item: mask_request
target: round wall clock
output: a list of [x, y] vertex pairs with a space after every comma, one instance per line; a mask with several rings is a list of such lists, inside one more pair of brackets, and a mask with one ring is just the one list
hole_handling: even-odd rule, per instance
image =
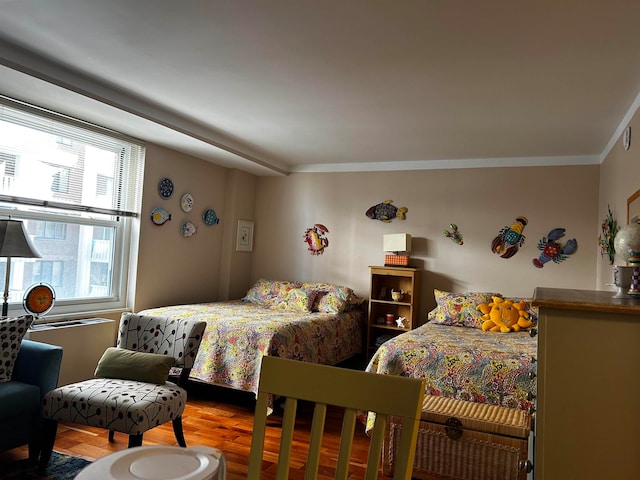
[[38, 317], [38, 316], [46, 314], [53, 306], [55, 302], [55, 293], [53, 289], [49, 284], [41, 283], [32, 286], [26, 291], [23, 300], [23, 307], [25, 311]]
[[173, 182], [168, 178], [164, 178], [160, 180], [158, 186], [158, 190], [159, 194], [163, 199], [167, 199], [171, 197], [173, 193], [174, 187]]
[[623, 133], [622, 144], [623, 142], [623, 147], [625, 150], [629, 150], [630, 146], [631, 127], [627, 126]]

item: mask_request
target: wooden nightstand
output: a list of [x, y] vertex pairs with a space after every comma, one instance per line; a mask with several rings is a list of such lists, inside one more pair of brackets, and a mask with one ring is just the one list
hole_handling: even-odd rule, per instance
[[[412, 329], [418, 326], [417, 315], [420, 290], [419, 279], [419, 270], [411, 267], [400, 267], [370, 266], [371, 273], [370, 286], [370, 294], [367, 325], [367, 358], [371, 357], [381, 343], [387, 339]], [[403, 291], [401, 300], [396, 301], [392, 300], [392, 291]], [[399, 326], [397, 321], [399, 317], [404, 317], [403, 326]]]

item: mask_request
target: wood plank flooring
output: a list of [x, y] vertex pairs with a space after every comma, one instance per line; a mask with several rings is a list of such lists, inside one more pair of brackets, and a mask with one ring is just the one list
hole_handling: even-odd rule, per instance
[[[227, 463], [227, 480], [246, 480], [255, 402], [254, 395], [201, 384], [190, 384], [188, 402], [183, 418], [185, 438], [189, 446], [205, 445], [219, 448], [224, 452]], [[109, 444], [105, 430], [60, 423], [55, 446], [56, 451], [85, 458], [92, 461], [113, 452], [127, 448], [127, 436], [116, 433], [116, 442]], [[325, 445], [319, 476], [321, 480], [333, 478], [341, 425], [341, 411], [334, 409], [329, 411], [324, 439]], [[311, 408], [301, 404], [294, 449], [296, 462], [290, 474], [290, 480], [303, 479], [307, 444], [311, 421]], [[268, 427], [263, 466], [263, 476], [265, 480], [275, 479], [275, 466], [273, 462], [277, 459], [277, 442], [281, 417], [275, 412]], [[362, 425], [357, 425], [349, 479], [363, 479], [369, 442]], [[143, 445], [177, 445], [170, 423], [145, 432]], [[0, 453], [0, 480], [2, 477], [3, 465], [28, 457], [26, 447]], [[387, 478], [380, 474], [381, 479]]]

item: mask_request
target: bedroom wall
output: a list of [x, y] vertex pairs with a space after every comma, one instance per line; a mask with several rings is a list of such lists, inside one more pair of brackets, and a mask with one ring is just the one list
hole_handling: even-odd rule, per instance
[[[602, 202], [598, 196], [599, 166], [472, 169], [395, 172], [291, 174], [285, 177], [258, 177], [236, 170], [227, 169], [150, 143], [147, 149], [134, 310], [169, 304], [240, 298], [258, 277], [338, 282], [353, 287], [360, 295], [368, 295], [369, 265], [383, 264], [382, 237], [385, 233], [409, 232], [413, 237], [412, 264], [422, 269], [421, 311], [433, 305], [433, 288], [453, 291], [476, 290], [497, 290], [507, 295], [530, 296], [536, 286], [610, 289], [610, 269], [606, 268], [601, 282], [600, 270], [609, 264], [601, 259], [596, 240], [603, 215]], [[538, 256], [537, 241], [553, 227], [567, 228], [567, 238], [578, 238], [579, 250], [562, 264], [547, 263], [541, 270], [533, 267], [530, 260]], [[520, 214], [528, 217], [525, 246], [512, 259], [501, 259], [490, 251], [491, 240]], [[388, 224], [366, 218], [364, 212], [371, 206], [386, 199], [394, 199], [394, 205], [409, 207], [407, 221], [395, 220]], [[303, 240], [304, 230], [317, 222], [326, 225], [330, 244], [323, 255], [311, 256]], [[255, 221], [254, 250], [250, 253], [234, 251], [238, 218]], [[162, 227], [154, 226], [147, 217], [155, 206], [165, 206], [173, 215], [172, 220]], [[171, 177], [177, 189], [170, 200], [161, 200], [156, 185], [163, 176]], [[459, 224], [465, 244], [459, 247], [441, 233], [451, 223]], [[199, 222], [203, 208], [215, 208], [222, 222], [210, 228]], [[200, 227], [195, 237], [185, 238], [180, 234], [180, 224], [188, 218]], [[195, 197], [195, 209], [188, 215], [179, 208], [179, 197], [188, 192]], [[626, 190], [618, 200], [626, 208]], [[622, 179], [632, 184], [633, 180], [622, 172]]]
[[[615, 217], [621, 227], [626, 225], [627, 211], [627, 199], [640, 188], [640, 116], [637, 112], [628, 123], [631, 127], [631, 142], [629, 150], [625, 150], [619, 137], [613, 147], [601, 165], [600, 171], [599, 192], [597, 235], [601, 234], [601, 223], [606, 217], [609, 205]], [[598, 253], [597, 266], [597, 288], [601, 290], [616, 290], [611, 285], [613, 278], [612, 268], [607, 258], [602, 258]], [[616, 259], [616, 264], [626, 264], [622, 260]]]
[[[383, 265], [382, 239], [384, 234], [407, 232], [413, 236], [412, 265], [422, 269], [421, 311], [433, 308], [433, 288], [454, 291], [498, 291], [506, 295], [531, 296], [536, 286], [594, 289], [596, 281], [597, 234], [594, 227], [598, 222], [598, 186], [599, 166], [568, 166], [355, 173], [302, 173], [281, 177], [260, 177], [257, 182], [255, 234], [251, 279], [267, 278], [335, 282], [353, 287], [360, 295], [369, 295], [369, 265]], [[538, 257], [537, 241], [555, 227], [567, 228], [566, 238], [577, 238], [579, 250], [561, 264], [547, 263], [541, 270], [532, 266], [532, 259]], [[526, 238], [523, 248], [511, 259], [503, 259], [492, 253], [490, 247], [492, 240], [504, 226], [512, 225], [518, 215], [525, 215], [530, 221], [524, 231]], [[407, 219], [385, 223], [367, 218], [364, 213], [369, 207], [390, 198], [396, 207], [408, 207]], [[329, 245], [323, 255], [311, 256], [303, 239], [304, 230], [318, 222], [328, 228]], [[456, 223], [464, 237], [464, 245], [460, 247], [442, 234], [450, 223]]]
[[[244, 292], [249, 281], [250, 270], [248, 257], [235, 254], [229, 245], [235, 241], [235, 226], [237, 217], [253, 217], [255, 176], [224, 168], [184, 154], [152, 144], [147, 144], [135, 291], [132, 307], [135, 312], [145, 308], [171, 304], [214, 301], [228, 298], [229, 294], [238, 295], [239, 288]], [[156, 226], [150, 220], [150, 212], [157, 207], [163, 207], [172, 214], [171, 220], [162, 226]], [[158, 182], [164, 177], [170, 177], [176, 189], [170, 199], [163, 199], [158, 195]], [[202, 212], [208, 208], [213, 208], [220, 219], [219, 225], [207, 226], [202, 222]], [[187, 214], [180, 209], [180, 199], [184, 193], [190, 193], [194, 199], [194, 209]], [[187, 238], [181, 234], [180, 226], [188, 219], [199, 228], [194, 236]]]

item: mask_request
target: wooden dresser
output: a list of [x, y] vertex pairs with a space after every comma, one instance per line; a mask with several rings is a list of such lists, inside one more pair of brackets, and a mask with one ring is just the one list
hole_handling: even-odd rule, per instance
[[539, 306], [538, 371], [538, 393], [535, 419], [536, 439], [534, 470], [536, 480], [599, 480], [603, 479], [630, 480], [640, 479], [640, 299], [616, 299], [613, 292], [576, 290], [537, 287], [532, 304]]

